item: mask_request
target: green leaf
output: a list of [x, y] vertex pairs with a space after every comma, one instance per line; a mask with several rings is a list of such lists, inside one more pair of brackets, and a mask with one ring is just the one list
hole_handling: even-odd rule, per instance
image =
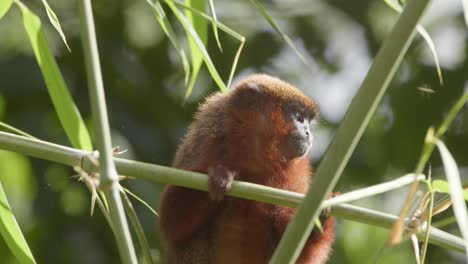
[[432, 187], [434, 191], [441, 193], [450, 193], [449, 185], [447, 181], [441, 180], [434, 180], [432, 183]]
[[268, 13], [264, 7], [260, 4], [258, 0], [250, 0], [255, 6], [257, 9], [263, 16], [266, 20], [272, 27], [281, 37], [293, 50], [296, 54], [302, 61], [307, 67], [312, 68], [310, 64], [301, 53], [297, 48], [296, 46], [286, 33], [282, 32], [273, 19]]
[[172, 11], [182, 25], [185, 30], [193, 40], [202, 56], [203, 59], [212, 77], [222, 92], [226, 92], [227, 88], [218, 73], [200, 37], [192, 26], [182, 12], [179, 11], [171, 0], [166, 0], [166, 3]]
[[213, 0], [209, 0], [210, 11], [213, 18], [212, 23], [213, 30], [217, 44], [219, 48], [221, 51], [222, 53], [222, 47], [219, 38], [217, 24], [218, 23]]
[[[442, 141], [437, 139], [436, 144], [439, 150], [442, 160], [449, 187], [450, 187], [450, 194], [453, 205], [452, 205], [454, 212], [461, 234], [464, 239], [464, 243], [466, 252], [468, 252], [468, 210], [465, 201], [463, 197], [463, 188], [461, 183], [459, 170], [457, 165], [453, 157], [445, 145]], [[468, 255], [466, 255], [466, 259], [468, 262]]]
[[[227, 87], [230, 87], [231, 82], [237, 66], [238, 60], [240, 56], [242, 50], [245, 43], [245, 37], [223, 24], [219, 22], [216, 25], [223, 31], [232, 37], [240, 41], [240, 44], [233, 60], [232, 66], [230, 72], [229, 78], [227, 83]], [[196, 14], [213, 23], [213, 18], [198, 10], [189, 6], [183, 4], [176, 1], [172, 2], [177, 6]]]
[[15, 218], [12, 212], [6, 196], [4, 192], [2, 185], [0, 181], [0, 232], [4, 240], [12, 252], [15, 256], [19, 263], [36, 263], [32, 254], [23, 235]]
[[318, 230], [322, 233], [323, 233], [323, 227], [321, 222], [319, 218], [315, 218], [314, 221], [314, 223]]
[[[192, 37], [187, 32], [187, 37], [190, 50], [191, 59], [192, 65], [192, 74], [185, 94], [185, 98], [189, 97], [191, 93], [196, 80], [203, 61], [202, 55]], [[202, 42], [206, 47], [207, 39], [207, 24], [206, 20], [199, 16], [193, 15], [192, 11], [186, 10], [185, 13], [188, 21], [194, 28], [200, 37]], [[187, 6], [191, 7], [196, 10], [205, 11], [206, 4], [206, 0], [186, 0], [185, 2]]]
[[8, 12], [13, 2], [13, 0], [4, 0], [0, 1], [0, 19]]
[[126, 193], [126, 192], [121, 189], [120, 188], [124, 207], [128, 217], [133, 227], [135, 233], [139, 242], [141, 250], [143, 251], [144, 260], [146, 260], [142, 263], [154, 264], [153, 259], [151, 255], [151, 251], [142, 226], [139, 220], [136, 212], [131, 202]]
[[430, 50], [434, 60], [434, 62], [436, 66], [437, 73], [440, 85], [443, 85], [443, 77], [441, 68], [435, 46], [429, 34], [422, 25], [417, 25], [416, 30], [417, 28], [418, 33], [423, 37], [427, 44]]
[[154, 12], [155, 16], [163, 31], [168, 38], [178, 54], [181, 58], [184, 70], [185, 76], [185, 83], [187, 84], [190, 74], [190, 66], [186, 55], [184, 51], [179, 44], [179, 41], [168, 19], [166, 14], [158, 0], [154, 4], [151, 0], [147, 0], [147, 2], [152, 8]]
[[[443, 85], [443, 78], [441, 69], [437, 53], [435, 47], [435, 46], [429, 34], [425, 29], [424, 27], [419, 24], [418, 24], [416, 28], [418, 32], [423, 38], [426, 42], [430, 50], [433, 57], [437, 72], [439, 80], [440, 85]], [[384, 0], [386, 4], [399, 13], [403, 12], [402, 11], [402, 7], [400, 3], [398, 1], [394, 0]]]
[[138, 196], [130, 191], [131, 190], [122, 187], [122, 188], [124, 192], [129, 194], [130, 195], [150, 210], [155, 216], [159, 217], [159, 215], [153, 208], [153, 207], [148, 204], [148, 203]]
[[242, 39], [241, 37], [240, 41], [241, 42], [234, 58], [229, 76], [227, 84], [227, 87], [231, 87], [231, 83], [236, 69], [239, 58], [245, 43], [245, 39], [242, 35]]
[[5, 123], [0, 121], [0, 128], [4, 128], [3, 129], [19, 135], [35, 139], [35, 137], [21, 130], [9, 125]]
[[465, 23], [468, 28], [468, 0], [462, 0], [463, 6], [463, 10], [465, 22]]
[[62, 30], [60, 23], [55, 13], [46, 1], [47, 0], [42, 0], [43, 4], [45, 8], [49, 19], [51, 23], [57, 31], [62, 39], [68, 50], [71, 52], [71, 50], [67, 42], [65, 35]]
[[40, 19], [25, 6], [20, 2], [16, 2], [21, 9], [23, 19], [23, 23], [34, 51], [35, 56], [44, 77], [49, 94], [60, 121], [67, 135], [73, 146], [82, 149], [92, 151], [92, 146], [90, 136], [79, 112], [73, 101], [63, 78], [59, 70], [56, 62], [47, 43]]
[[[437, 192], [442, 193], [450, 194], [450, 189], [449, 184], [447, 181], [439, 180], [434, 180], [432, 184], [433, 189]], [[464, 200], [468, 201], [468, 191], [467, 189], [463, 189], [462, 192], [464, 199]]]

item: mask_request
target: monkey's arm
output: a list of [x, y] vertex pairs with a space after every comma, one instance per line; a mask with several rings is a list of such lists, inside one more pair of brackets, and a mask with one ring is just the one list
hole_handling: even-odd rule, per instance
[[[334, 224], [334, 219], [330, 217], [320, 217], [320, 218], [324, 232], [320, 232], [317, 228], [313, 230], [306, 243], [297, 262], [299, 264], [303, 263], [312, 264], [318, 264], [325, 263], [332, 249], [332, 245], [334, 241], [334, 232], [333, 228]], [[275, 220], [275, 228], [279, 236], [281, 237], [294, 216], [296, 210], [291, 208], [283, 207], [279, 207]]]

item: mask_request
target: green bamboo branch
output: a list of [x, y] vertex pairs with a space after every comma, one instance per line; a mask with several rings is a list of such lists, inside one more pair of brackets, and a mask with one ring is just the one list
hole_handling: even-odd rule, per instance
[[[84, 170], [90, 172], [94, 172], [98, 169], [89, 157], [92, 156], [90, 152], [63, 146], [48, 142], [16, 135], [0, 131], [0, 149], [8, 150], [70, 166], [79, 166]], [[117, 169], [120, 175], [125, 175], [158, 183], [171, 184], [206, 191], [208, 188], [208, 175], [188, 171], [130, 160], [117, 158], [114, 158]], [[235, 181], [231, 190], [226, 194], [235, 197], [284, 206], [293, 207], [298, 207], [304, 198], [302, 194], [241, 181]], [[346, 204], [332, 206], [331, 215], [350, 220], [386, 228], [390, 227], [397, 217], [385, 213]], [[430, 243], [462, 252], [464, 252], [463, 241], [457, 237], [435, 228], [430, 228]], [[325, 207], [327, 202], [326, 200], [322, 206]]]
[[361, 87], [353, 99], [345, 116], [327, 152], [319, 165], [312, 184], [304, 201], [299, 208], [294, 219], [288, 226], [270, 262], [276, 264], [294, 263], [301, 251], [314, 226], [313, 220], [319, 216], [321, 203], [333, 189], [371, 118], [374, 113], [416, 33], [415, 28], [427, 5], [430, 0], [411, 0], [407, 5], [395, 25], [390, 34], [385, 40], [374, 61]]
[[[345, 219], [380, 227], [387, 229], [391, 228], [393, 224], [398, 218], [397, 216], [377, 211], [348, 204], [341, 204], [333, 207], [330, 213], [331, 215]], [[453, 250], [464, 252], [463, 245], [464, 242], [462, 238], [449, 234], [437, 228], [431, 226], [429, 229], [429, 243]], [[424, 241], [425, 237], [426, 228], [422, 228], [417, 235], [419, 240]]]
[[143, 253], [144, 259], [146, 260], [145, 263], [149, 264], [153, 264], [153, 260], [151, 255], [150, 248], [145, 235], [144, 232], [143, 228], [139, 220], [136, 212], [132, 204], [125, 191], [123, 189], [121, 190], [124, 206], [126, 211], [134, 230], [140, 245], [141, 250]]
[[413, 173], [402, 176], [394, 180], [353, 191], [346, 193], [341, 194], [337, 196], [323, 202], [322, 205], [322, 209], [335, 205], [343, 203], [346, 203], [372, 196], [393, 190], [397, 189], [410, 184], [416, 181], [420, 181], [425, 179], [425, 176], [421, 174], [416, 177]]
[[96, 141], [99, 152], [100, 174], [100, 184], [99, 188], [105, 193], [108, 198], [109, 212], [112, 218], [114, 225], [113, 229], [120, 255], [123, 263], [137, 263], [135, 251], [121, 199], [117, 174], [113, 158], [112, 146], [103, 85], [98, 52], [91, 2], [90, 0], [80, 0], [79, 3], [81, 28], [85, 59], [88, 84], [90, 91], [90, 98], [96, 131]]

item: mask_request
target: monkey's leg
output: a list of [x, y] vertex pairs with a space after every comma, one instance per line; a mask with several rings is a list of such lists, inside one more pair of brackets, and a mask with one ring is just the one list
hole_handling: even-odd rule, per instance
[[[313, 230], [306, 243], [297, 262], [299, 264], [321, 264], [326, 262], [332, 250], [332, 245], [334, 241], [334, 218], [321, 215], [320, 220], [324, 231], [322, 232], [316, 228]], [[278, 209], [275, 220], [275, 228], [281, 237], [287, 226], [293, 218], [296, 211], [295, 209], [284, 207], [278, 207]]]
[[206, 192], [180, 187], [169, 185], [164, 191], [162, 195], [160, 210], [160, 226], [164, 236], [172, 245], [178, 245], [189, 240], [197, 231], [210, 220], [217, 206], [217, 204], [212, 201]]

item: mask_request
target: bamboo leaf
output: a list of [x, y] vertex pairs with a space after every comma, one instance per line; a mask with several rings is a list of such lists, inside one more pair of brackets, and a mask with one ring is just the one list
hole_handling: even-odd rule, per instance
[[17, 3], [21, 10], [24, 26], [34, 51], [35, 56], [44, 77], [48, 91], [57, 114], [62, 125], [72, 145], [78, 148], [86, 150], [92, 150], [92, 146], [90, 136], [79, 112], [70, 95], [60, 71], [47, 43], [40, 19], [23, 4], [18, 1]]
[[180, 42], [177, 37], [168, 19], [166, 14], [158, 0], [153, 3], [151, 0], [146, 0], [148, 4], [152, 7], [154, 14], [163, 31], [180, 57], [182, 61], [185, 77], [185, 81], [186, 85], [190, 76], [190, 65], [184, 50], [183, 50], [179, 44]]
[[148, 204], [148, 203], [138, 196], [130, 191], [129, 189], [121, 187], [125, 193], [127, 193], [137, 200], [139, 202], [149, 209], [155, 216], [159, 217], [159, 215], [153, 208], [153, 207]]
[[241, 43], [240, 44], [236, 53], [235, 57], [234, 57], [231, 69], [228, 80], [227, 85], [228, 88], [231, 87], [232, 80], [236, 69], [239, 58], [245, 43], [245, 39], [243, 36], [240, 40]]
[[260, 4], [258, 0], [250, 0], [255, 6], [260, 13], [262, 14], [265, 19], [272, 27], [281, 37], [293, 50], [296, 54], [307, 67], [312, 68], [310, 64], [296, 46], [286, 33], [283, 32], [277, 25], [273, 19], [268, 13], [266, 9]]
[[200, 37], [192, 26], [182, 12], [179, 11], [171, 0], [166, 0], [166, 3], [172, 11], [182, 25], [185, 30], [190, 36], [193, 40], [202, 56], [203, 60], [209, 71], [212, 77], [222, 92], [226, 92], [227, 88], [218, 73]]
[[13, 0], [2, 0], [0, 3], [0, 19], [8, 12], [13, 2]]
[[[240, 41], [240, 44], [233, 60], [232, 66], [230, 72], [229, 78], [227, 83], [227, 87], [230, 87], [231, 82], [233, 78], [241, 52], [245, 43], [245, 37], [220, 22], [219, 21], [216, 25], [223, 31], [232, 37]], [[183, 4], [176, 1], [172, 2], [177, 6], [196, 14], [200, 16], [209, 21], [213, 22], [213, 18], [200, 11], [189, 6]]]
[[2, 128], [8, 131], [10, 131], [16, 134], [27, 137], [36, 139], [33, 136], [21, 130], [9, 125], [5, 123], [0, 121], [0, 128]]
[[446, 210], [452, 205], [452, 202], [450, 198], [450, 195], [447, 194], [443, 197], [437, 200], [434, 204], [433, 212], [432, 214], [433, 216], [445, 211]]
[[441, 180], [434, 180], [432, 184], [434, 191], [442, 193], [450, 193], [449, 185], [447, 181]]
[[416, 28], [419, 34], [423, 37], [426, 42], [433, 57], [437, 72], [440, 85], [443, 85], [443, 77], [441, 68], [435, 45], [432, 40], [429, 34], [422, 25], [418, 25]]
[[[201, 17], [202, 17], [206, 20], [213, 22], [213, 18], [201, 11], [185, 4], [175, 1], [171, 2], [178, 7], [189, 11], [196, 14]], [[234, 38], [240, 41], [245, 38], [239, 33], [230, 28], [224, 24], [218, 21], [217, 26], [217, 27], [224, 32]]]
[[468, 0], [462, 0], [463, 8], [464, 17], [466, 26], [468, 27]]
[[[448, 182], [447, 181], [439, 180], [435, 180], [432, 184], [433, 188], [436, 192], [450, 194], [450, 187]], [[464, 200], [468, 201], [468, 190], [464, 189], [463, 188], [462, 192], [464, 199]]]
[[[418, 24], [416, 28], [418, 32], [423, 38], [426, 42], [430, 50], [433, 57], [437, 72], [439, 80], [440, 85], [443, 85], [443, 78], [438, 56], [436, 50], [435, 46], [429, 34], [425, 29], [424, 27], [419, 24]], [[387, 4], [389, 6], [393, 9], [399, 13], [401, 13], [403, 8], [399, 2], [394, 0], [384, 0]]]
[[57, 31], [62, 39], [68, 50], [71, 52], [71, 50], [67, 42], [65, 35], [62, 30], [59, 19], [58, 18], [55, 13], [49, 5], [46, 0], [42, 0], [43, 4], [45, 8], [49, 19], [51, 23]]
[[18, 261], [18, 262], [23, 264], [36, 263], [27, 243], [12, 212], [6, 196], [3, 189], [1, 182], [0, 183], [0, 233], [7, 245]]
[[[459, 170], [457, 165], [453, 157], [445, 145], [441, 140], [437, 139], [436, 144], [439, 150], [450, 189], [450, 194], [452, 201], [453, 205], [452, 205], [457, 222], [461, 233], [464, 239], [464, 243], [466, 252], [468, 252], [468, 212], [466, 204], [463, 198], [462, 187]], [[466, 255], [466, 259], [468, 262], [468, 255]]]
[[[190, 50], [192, 68], [192, 72], [188, 86], [185, 94], [185, 98], [189, 97], [192, 91], [197, 78], [198, 74], [203, 62], [203, 56], [199, 50], [195, 42], [187, 31], [187, 37]], [[185, 12], [187, 19], [192, 25], [200, 37], [202, 42], [206, 47], [207, 41], [207, 24], [206, 20], [199, 16], [194, 15], [191, 11], [185, 9]], [[186, 5], [202, 12], [205, 10], [206, 4], [206, 0], [186, 0]]]
[[212, 23], [213, 30], [216, 41], [218, 46], [222, 53], [222, 47], [219, 38], [218, 34], [218, 30], [217, 23], [218, 23], [216, 13], [214, 6], [214, 4], [213, 0], [209, 0], [210, 11], [213, 18]]
[[126, 212], [129, 218], [135, 232], [142, 251], [146, 261], [145, 263], [152, 264], [154, 263], [151, 254], [149, 245], [145, 235], [144, 232], [143, 228], [139, 220], [136, 212], [132, 204], [125, 191], [121, 189], [121, 195], [123, 199], [123, 204]]

